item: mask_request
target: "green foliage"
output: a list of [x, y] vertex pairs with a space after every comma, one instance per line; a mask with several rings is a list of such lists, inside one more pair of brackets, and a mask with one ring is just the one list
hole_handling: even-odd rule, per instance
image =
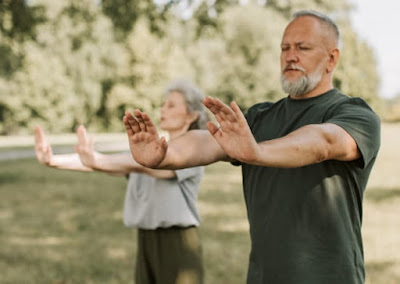
[[31, 129], [37, 123], [44, 124], [49, 130], [57, 132], [73, 130], [78, 124], [83, 123], [90, 125], [96, 121], [96, 114], [102, 102], [102, 83], [108, 80], [114, 80], [119, 76], [126, 61], [123, 48], [114, 41], [111, 23], [101, 14], [99, 9], [91, 1], [81, 2], [78, 6], [73, 2], [64, 6], [57, 3], [41, 1], [48, 8], [47, 13], [48, 22], [37, 27], [37, 36], [35, 41], [30, 40], [23, 43], [22, 47], [24, 51], [24, 68], [14, 74], [12, 80], [3, 81], [2, 88], [9, 96], [0, 98], [0, 103], [3, 107], [5, 119], [1, 126], [1, 133], [16, 133], [24, 128]]
[[274, 10], [283, 15], [288, 19], [291, 17], [292, 13], [296, 12], [296, 11], [305, 9], [310, 10], [317, 10], [323, 12], [323, 13], [340, 14], [344, 12], [347, 12], [350, 7], [349, 1], [345, 0], [338, 0], [334, 1], [326, 0], [298, 0], [294, 1], [288, 0], [267, 0], [266, 6]]
[[24, 54], [21, 49], [20, 46], [25, 40], [34, 39], [36, 35], [36, 29], [37, 25], [45, 21], [44, 11], [44, 7], [39, 5], [32, 6], [27, 4], [26, 1], [20, 0], [10, 1], [12, 0], [0, 0], [0, 77], [9, 78], [18, 70], [23, 67], [23, 62]]
[[119, 38], [123, 39], [134, 27], [137, 21], [142, 15], [146, 15], [150, 29], [154, 34], [163, 35], [163, 25], [165, 24], [166, 14], [170, 5], [161, 6], [157, 6], [154, 1], [150, 0], [102, 0], [101, 4], [104, 14], [110, 18], [114, 26]]
[[[251, 1], [246, 5], [240, 5], [238, 0], [218, 1], [183, 2], [176, 0], [164, 1], [158, 6], [151, 0], [125, 0], [111, 1], [73, 0], [63, 1], [37, 0], [32, 2], [18, 1], [0, 1], [0, 93], [0, 134], [13, 134], [31, 132], [34, 124], [41, 124], [50, 132], [70, 132], [82, 123], [88, 126], [94, 131], [123, 131], [121, 119], [126, 109], [140, 108], [150, 113], [158, 121], [158, 108], [163, 98], [163, 90], [170, 80], [182, 77], [193, 79], [207, 95], [217, 96], [226, 102], [235, 100], [244, 111], [254, 103], [266, 100], [275, 101], [284, 96], [279, 83], [280, 68], [279, 57], [282, 32], [292, 12], [299, 9], [312, 8], [331, 14], [341, 26], [343, 50], [334, 78], [335, 85], [348, 95], [364, 97], [378, 112], [382, 104], [378, 94], [379, 77], [373, 52], [354, 32], [348, 21], [349, 1], [308, 0], [294, 1], [279, 0], [269, 1]], [[191, 10], [193, 17], [184, 18], [182, 7]]]
[[42, 23], [45, 19], [43, 14], [44, 10], [44, 6], [36, 5], [32, 6], [27, 3], [29, 1], [19, 0], [0, 0], [0, 30], [2, 35], [10, 39], [15, 40], [23, 40], [27, 37], [30, 38], [34, 38], [36, 26], [40, 23]]
[[372, 49], [367, 43], [357, 37], [355, 33], [351, 28], [348, 22], [345, 21], [341, 23], [341, 44], [342, 44], [340, 60], [334, 74], [334, 82], [335, 86], [348, 95], [355, 97], [361, 97], [367, 101], [378, 113], [382, 113], [383, 107], [383, 101], [378, 97], [379, 77], [377, 70], [375, 57]]
[[[280, 69], [279, 65], [280, 43], [282, 33], [285, 25], [285, 21], [280, 15], [269, 9], [261, 9], [255, 5], [250, 5], [243, 7], [237, 6], [225, 10], [221, 17], [223, 25], [224, 51], [225, 55], [221, 54], [226, 61], [219, 68], [221, 72], [215, 75], [220, 80], [212, 92], [221, 97], [226, 101], [236, 100], [239, 105], [244, 109], [249, 107], [256, 102], [267, 100], [275, 101], [283, 95], [280, 89], [279, 77]], [[269, 22], [264, 20], [269, 18]]]
[[159, 38], [159, 36], [152, 33], [145, 17], [138, 20], [133, 30], [127, 35], [126, 42], [126, 50], [129, 55], [130, 64], [127, 69], [126, 76], [122, 81], [113, 86], [107, 96], [107, 100], [105, 108], [109, 118], [110, 124], [112, 129], [124, 130], [121, 120], [125, 110], [131, 110], [137, 108], [141, 109], [153, 115], [157, 122], [159, 115], [159, 107], [162, 102], [164, 89], [170, 81], [179, 77], [184, 77], [193, 78], [193, 74], [190, 63], [186, 60], [181, 46], [170, 37]]

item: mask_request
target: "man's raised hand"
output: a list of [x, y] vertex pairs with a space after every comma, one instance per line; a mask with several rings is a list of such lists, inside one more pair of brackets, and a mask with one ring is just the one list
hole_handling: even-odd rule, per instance
[[168, 146], [164, 137], [159, 138], [159, 136], [155, 126], [149, 116], [145, 113], [135, 109], [133, 116], [131, 112], [126, 112], [123, 120], [126, 132], [128, 136], [130, 151], [135, 161], [147, 167], [157, 167], [165, 158]]
[[214, 115], [219, 125], [219, 126], [211, 122], [206, 123], [209, 131], [214, 137], [223, 149], [227, 155], [234, 159], [247, 163], [253, 163], [257, 160], [259, 148], [257, 143], [249, 127], [245, 117], [236, 103], [232, 102], [230, 107], [215, 98], [208, 97], [202, 102]]

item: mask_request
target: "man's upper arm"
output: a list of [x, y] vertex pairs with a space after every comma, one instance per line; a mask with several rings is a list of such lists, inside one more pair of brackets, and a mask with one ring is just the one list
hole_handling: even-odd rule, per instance
[[364, 167], [372, 161], [377, 155], [380, 145], [380, 119], [362, 99], [356, 98], [350, 98], [348, 102], [341, 105], [334, 113], [331, 118], [325, 122], [334, 124], [342, 128], [355, 142], [360, 153], [362, 162], [362, 167]]
[[355, 160], [361, 157], [361, 154], [358, 148], [357, 143], [351, 135], [344, 129], [338, 125], [331, 123], [326, 123], [321, 125], [323, 133], [324, 133], [325, 139], [329, 145], [329, 159], [333, 159], [343, 161], [350, 161]]

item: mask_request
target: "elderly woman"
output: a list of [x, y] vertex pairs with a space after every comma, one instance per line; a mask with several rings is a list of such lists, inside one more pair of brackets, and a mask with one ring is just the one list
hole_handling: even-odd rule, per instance
[[[94, 151], [92, 139], [88, 137], [85, 129], [82, 125], [77, 129], [78, 141], [76, 153], [57, 155], [52, 154], [51, 146], [47, 143], [43, 130], [38, 126], [35, 130], [35, 152], [39, 162], [51, 167], [82, 171], [99, 171], [116, 175], [129, 176], [128, 184], [126, 192], [123, 216], [125, 226], [138, 228], [138, 250], [137, 254], [135, 278], [137, 284], [156, 283], [164, 284], [173, 283], [203, 283], [203, 275], [202, 252], [198, 229], [200, 222], [197, 206], [197, 200], [200, 184], [203, 174], [203, 167], [196, 167], [179, 170], [156, 170], [144, 167], [135, 162], [130, 153], [110, 154], [104, 154]], [[190, 130], [204, 128], [209, 116], [202, 104], [204, 96], [196, 87], [185, 81], [175, 81], [166, 89], [164, 102], [161, 109], [161, 119], [159, 127], [168, 133], [171, 140]]]

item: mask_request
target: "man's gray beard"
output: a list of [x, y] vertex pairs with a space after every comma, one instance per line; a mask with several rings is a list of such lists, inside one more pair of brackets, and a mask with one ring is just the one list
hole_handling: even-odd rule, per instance
[[304, 75], [304, 74], [299, 78], [296, 81], [292, 82], [286, 79], [286, 78], [282, 73], [281, 76], [281, 83], [283, 91], [288, 94], [295, 97], [300, 97], [305, 94], [306, 94], [315, 88], [322, 78], [322, 74], [321, 70], [318, 70], [321, 68], [316, 68], [318, 69], [314, 72], [308, 75]]

